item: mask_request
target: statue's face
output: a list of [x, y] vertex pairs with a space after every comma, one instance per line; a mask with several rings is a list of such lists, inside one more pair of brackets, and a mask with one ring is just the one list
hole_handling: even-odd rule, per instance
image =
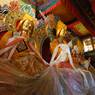
[[27, 19], [25, 22], [24, 20], [23, 27], [22, 25], [23, 30], [28, 30], [29, 25], [28, 27], [28, 25], [29, 21]]
[[26, 31], [32, 29], [34, 25], [32, 21], [26, 20], [25, 20], [22, 27], [24, 31], [25, 30]]
[[32, 35], [34, 27], [34, 25], [33, 21], [27, 20], [25, 20], [22, 25], [22, 29], [21, 27], [22, 31], [22, 35], [25, 37], [30, 37]]

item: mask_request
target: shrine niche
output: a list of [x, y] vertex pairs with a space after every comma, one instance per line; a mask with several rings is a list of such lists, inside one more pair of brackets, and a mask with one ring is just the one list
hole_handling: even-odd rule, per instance
[[84, 52], [88, 52], [93, 50], [93, 48], [92, 43], [90, 38], [85, 39], [83, 40], [84, 48]]
[[95, 51], [95, 37], [92, 37], [90, 36], [83, 39], [84, 48], [84, 52], [91, 52]]

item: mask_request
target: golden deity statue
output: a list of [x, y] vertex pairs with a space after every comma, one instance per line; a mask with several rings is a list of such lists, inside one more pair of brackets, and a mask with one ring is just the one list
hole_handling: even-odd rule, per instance
[[65, 41], [64, 37], [67, 32], [67, 27], [60, 19], [57, 23], [56, 28], [56, 36], [54, 40], [50, 43], [50, 49], [52, 53], [53, 51], [58, 44], [61, 43], [65, 43], [66, 45], [66, 39]]

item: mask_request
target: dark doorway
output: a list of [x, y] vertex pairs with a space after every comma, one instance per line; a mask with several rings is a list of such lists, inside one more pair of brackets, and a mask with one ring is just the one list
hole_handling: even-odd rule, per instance
[[43, 41], [42, 48], [42, 53], [41, 51], [43, 59], [47, 61], [49, 63], [51, 58], [50, 45], [50, 39], [48, 37]]

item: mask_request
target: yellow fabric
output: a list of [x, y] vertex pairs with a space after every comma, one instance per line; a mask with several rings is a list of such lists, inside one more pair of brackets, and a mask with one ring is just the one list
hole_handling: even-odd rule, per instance
[[59, 20], [56, 27], [57, 32], [56, 35], [59, 36], [64, 36], [66, 32], [67, 28], [67, 26], [60, 20]]
[[34, 18], [26, 13], [23, 17], [22, 19], [25, 20], [29, 20], [34, 22], [34, 25], [36, 23], [37, 19]]
[[59, 44], [57, 39], [54, 39], [50, 44], [50, 50], [52, 54], [54, 50], [57, 45]]
[[[54, 50], [58, 44], [59, 44], [58, 39], [54, 39], [50, 44], [50, 50], [52, 54]], [[58, 50], [58, 53], [60, 53], [62, 49], [60, 47]]]

